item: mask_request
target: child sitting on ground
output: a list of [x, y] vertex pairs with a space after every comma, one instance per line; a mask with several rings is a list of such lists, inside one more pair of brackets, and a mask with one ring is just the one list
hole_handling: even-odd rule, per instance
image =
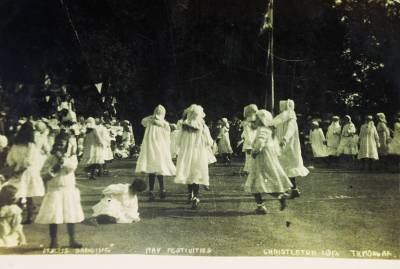
[[145, 182], [141, 179], [135, 179], [132, 184], [114, 184], [110, 185], [103, 190], [103, 198], [92, 208], [94, 212], [93, 215], [95, 222], [101, 224], [124, 223], [131, 223], [140, 221], [138, 209], [138, 201], [137, 194], [143, 192], [147, 187]]
[[12, 247], [24, 245], [26, 244], [26, 240], [23, 231], [23, 227], [21, 223], [22, 219], [22, 211], [20, 207], [16, 205], [16, 196], [17, 190], [14, 186], [10, 185], [4, 185], [0, 191], [0, 247]]

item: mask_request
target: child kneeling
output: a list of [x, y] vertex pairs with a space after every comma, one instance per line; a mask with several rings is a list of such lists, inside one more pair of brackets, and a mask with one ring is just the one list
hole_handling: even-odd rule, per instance
[[138, 209], [138, 201], [137, 194], [144, 191], [147, 187], [145, 182], [141, 179], [135, 179], [132, 184], [114, 184], [110, 185], [103, 190], [103, 198], [92, 208], [94, 212], [92, 217], [94, 217], [96, 222], [100, 224], [125, 223], [139, 222], [140, 220]]
[[26, 244], [26, 240], [23, 231], [23, 227], [21, 223], [22, 219], [22, 211], [20, 207], [16, 205], [16, 196], [17, 190], [14, 186], [10, 185], [6, 185], [1, 188], [0, 195], [0, 247], [12, 247], [24, 245]]

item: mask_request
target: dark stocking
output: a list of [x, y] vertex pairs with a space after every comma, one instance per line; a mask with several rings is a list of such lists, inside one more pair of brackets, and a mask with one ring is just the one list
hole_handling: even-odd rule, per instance
[[255, 193], [254, 195], [253, 193], [255, 200], [255, 202], [259, 205], [261, 205], [263, 202], [262, 195], [259, 193]]
[[149, 174], [149, 188], [150, 192], [154, 191], [155, 179], [156, 175], [155, 177], [155, 174]]
[[292, 185], [292, 189], [296, 189], [297, 187], [296, 178], [292, 177], [293, 178], [289, 178], [289, 179], [291, 182], [293, 186]]
[[158, 179], [160, 192], [164, 191], [164, 184], [163, 177], [162, 175], [158, 175], [157, 178]]
[[199, 191], [200, 185], [198, 184], [193, 183], [192, 185], [193, 191], [193, 197], [197, 198], [199, 195]]

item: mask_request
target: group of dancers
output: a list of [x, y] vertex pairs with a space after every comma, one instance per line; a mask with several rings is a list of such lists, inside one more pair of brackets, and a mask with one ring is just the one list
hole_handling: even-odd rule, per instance
[[[68, 110], [58, 121], [54, 119], [22, 122], [6, 155], [6, 164], [2, 171], [0, 190], [0, 246], [13, 246], [26, 244], [22, 226], [34, 223], [49, 225], [50, 248], [58, 247], [57, 232], [59, 224], [66, 224], [69, 237], [69, 246], [73, 248], [83, 247], [75, 238], [75, 224], [85, 220], [80, 200], [80, 193], [75, 181], [75, 174], [78, 164], [86, 168], [91, 179], [95, 179], [97, 173], [106, 173], [105, 164], [116, 155], [116, 148], [112, 143], [112, 128], [117, 129], [116, 133], [130, 146], [134, 143], [132, 127], [128, 124], [122, 126], [99, 119], [90, 118], [76, 121]], [[130, 223], [140, 221], [138, 201], [137, 195], [149, 188], [148, 201], [167, 199], [165, 177], [173, 177], [176, 184], [187, 185], [187, 201], [191, 209], [196, 210], [200, 204], [200, 186], [208, 187], [210, 183], [209, 165], [216, 162], [215, 153], [215, 146], [229, 150], [229, 123], [224, 123], [216, 140], [212, 135], [204, 120], [206, 115], [201, 105], [193, 104], [183, 111], [182, 117], [175, 125], [165, 121], [166, 110], [161, 104], [155, 108], [153, 114], [142, 119], [141, 124], [145, 130], [135, 169], [136, 176], [131, 184], [111, 184], [102, 191], [103, 197], [93, 208], [93, 214], [88, 218], [98, 223]], [[264, 193], [271, 195], [279, 202], [281, 211], [287, 207], [287, 200], [301, 197], [296, 178], [308, 176], [309, 172], [303, 163], [294, 101], [289, 99], [279, 101], [280, 113], [274, 117], [270, 112], [251, 104], [244, 107], [242, 127], [241, 143], [245, 158], [244, 170], [247, 176], [244, 186], [244, 192], [251, 194], [255, 202], [255, 214], [268, 214], [263, 197]], [[349, 117], [345, 116], [345, 124], [342, 129], [338, 122], [338, 117], [333, 117], [325, 140], [316, 122], [310, 134], [311, 145], [316, 152], [322, 149], [335, 156], [342, 154], [354, 153], [352, 145], [356, 131]], [[384, 128], [386, 121], [381, 113], [377, 115], [380, 121], [376, 131], [371, 117], [367, 117], [365, 123], [361, 128], [359, 158], [373, 158], [385, 145], [388, 153], [398, 149], [398, 134], [400, 124], [397, 119], [394, 138], [389, 139], [391, 133]], [[43, 197], [37, 216], [33, 218], [34, 206], [33, 197]], [[7, 138], [0, 135], [0, 153], [7, 149]], [[317, 134], [323, 138], [316, 148]], [[26, 210], [26, 220], [22, 221], [22, 210]], [[148, 187], [145, 181], [143, 175], [148, 175]], [[158, 195], [154, 188], [158, 181]], [[382, 131], [387, 136], [381, 137]]]
[[[282, 211], [286, 206], [286, 199], [299, 197], [300, 193], [297, 187], [296, 177], [303, 177], [308, 175], [309, 171], [304, 167], [301, 152], [299, 134], [293, 100], [282, 100], [280, 104], [280, 114], [274, 118], [270, 112], [262, 109], [258, 110], [257, 106], [253, 104], [244, 107], [243, 140], [243, 150], [246, 154], [246, 159], [244, 169], [248, 174], [245, 186], [245, 191], [252, 194], [255, 198], [257, 214], [267, 214], [262, 197], [263, 192], [278, 198]], [[216, 161], [212, 148], [215, 142], [210, 135], [210, 131], [204, 120], [205, 114], [201, 106], [194, 104], [184, 110], [182, 118], [177, 124], [176, 133], [173, 137], [173, 142], [177, 157], [176, 167], [171, 157], [171, 144], [170, 125], [165, 119], [166, 110], [161, 104], [156, 107], [153, 114], [143, 119], [142, 122], [145, 132], [135, 170], [138, 173], [147, 174], [149, 179], [149, 201], [154, 201], [156, 197], [154, 187], [157, 178], [159, 185], [159, 199], [166, 199], [166, 194], [164, 180], [165, 176], [174, 177], [174, 182], [178, 184], [186, 184], [188, 193], [187, 200], [195, 210], [200, 204], [199, 194], [201, 185], [209, 187], [209, 174], [208, 165]]]

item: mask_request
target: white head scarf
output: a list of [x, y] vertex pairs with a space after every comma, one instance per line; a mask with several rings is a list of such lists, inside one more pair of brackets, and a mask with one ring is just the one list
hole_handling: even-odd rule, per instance
[[262, 123], [265, 127], [268, 127], [273, 125], [273, 119], [272, 114], [268, 111], [263, 109], [259, 109], [256, 114], [257, 118], [259, 118]]
[[159, 104], [154, 110], [153, 116], [157, 119], [162, 120], [166, 119], [165, 118], [166, 113], [166, 109], [161, 105]]

